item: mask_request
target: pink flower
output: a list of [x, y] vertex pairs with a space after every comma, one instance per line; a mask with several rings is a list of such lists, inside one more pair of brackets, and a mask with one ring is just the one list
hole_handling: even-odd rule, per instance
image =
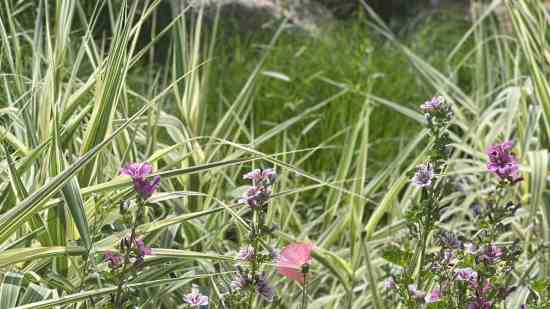
[[109, 267], [114, 268], [115, 268], [119, 267], [122, 263], [122, 256], [117, 253], [116, 253], [112, 251], [108, 250], [104, 252], [104, 255], [105, 259], [109, 262]]
[[151, 255], [152, 253], [152, 252], [151, 248], [145, 245], [143, 240], [141, 239], [136, 239], [134, 240], [137, 251], [138, 256], [142, 257], [142, 258], [147, 255]]
[[126, 165], [121, 169], [121, 175], [126, 175], [132, 177], [132, 179], [138, 179], [143, 178], [151, 174], [152, 170], [152, 166], [150, 164], [146, 163], [130, 163]]
[[436, 288], [425, 296], [425, 302], [429, 304], [432, 303], [439, 302], [443, 296], [443, 290], [440, 288]]
[[519, 173], [519, 166], [516, 158], [511, 152], [513, 145], [513, 141], [507, 141], [500, 144], [494, 144], [489, 146], [486, 152], [490, 161], [487, 164], [487, 169], [501, 178], [509, 181], [512, 183], [516, 183], [522, 180], [522, 179]]
[[303, 243], [293, 243], [284, 248], [280, 254], [277, 264], [277, 269], [280, 274], [290, 279], [298, 282], [304, 285], [306, 272], [304, 268], [307, 268], [310, 264], [312, 260], [311, 254], [314, 246], [312, 242], [307, 242]]
[[144, 200], [148, 199], [157, 189], [160, 185], [160, 176], [155, 176], [152, 180], [148, 180], [145, 178], [152, 173], [152, 166], [147, 163], [129, 163], [121, 169], [121, 174], [126, 175], [131, 177], [134, 185], [134, 189], [141, 197]]

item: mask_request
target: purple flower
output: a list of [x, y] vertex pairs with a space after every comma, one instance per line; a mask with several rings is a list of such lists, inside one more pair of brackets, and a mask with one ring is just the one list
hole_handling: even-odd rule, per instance
[[238, 254], [237, 257], [240, 261], [251, 261], [255, 258], [255, 254], [254, 249], [251, 245], [247, 245], [246, 247], [241, 248], [241, 249]]
[[121, 169], [121, 175], [126, 175], [132, 177], [132, 179], [141, 179], [151, 174], [152, 170], [152, 166], [150, 164], [146, 163], [130, 163], [126, 165]]
[[480, 290], [477, 286], [476, 296], [470, 304], [469, 303], [468, 309], [491, 309], [492, 307], [492, 302], [490, 302], [487, 298], [488, 295], [493, 286], [489, 280], [488, 278], [485, 282], [485, 283], [481, 289]]
[[243, 174], [243, 179], [246, 179], [251, 180], [257, 182], [266, 182], [270, 184], [272, 184], [276, 179], [276, 174], [274, 170], [272, 169], [265, 169], [263, 170], [259, 169], [255, 169], [248, 173], [244, 175]]
[[500, 248], [495, 245], [496, 244], [492, 244], [488, 246], [484, 246], [479, 250], [481, 250], [481, 254], [480, 258], [481, 260], [486, 262], [491, 263], [497, 262], [501, 258], [503, 257], [504, 253], [503, 249]]
[[421, 110], [426, 113], [432, 113], [437, 111], [441, 109], [444, 105], [445, 101], [444, 97], [440, 96], [436, 96], [431, 99], [432, 100], [427, 101], [423, 104], [420, 107]]
[[425, 302], [429, 304], [430, 303], [432, 303], [439, 302], [443, 296], [443, 291], [441, 288], [437, 288], [433, 290], [425, 296]]
[[160, 176], [156, 176], [151, 180], [147, 180], [146, 177], [150, 175], [152, 171], [152, 166], [147, 163], [130, 163], [121, 169], [121, 174], [129, 176], [132, 178], [134, 189], [140, 196], [144, 200], [148, 199], [158, 188], [160, 185]]
[[136, 249], [138, 256], [142, 258], [147, 255], [151, 255], [152, 253], [152, 252], [151, 248], [145, 245], [143, 240], [141, 239], [135, 239], [134, 241], [136, 248]]
[[490, 161], [487, 164], [487, 169], [501, 178], [501, 179], [510, 181], [512, 183], [516, 183], [522, 180], [521, 176], [519, 174], [519, 166], [516, 158], [511, 152], [513, 145], [513, 141], [507, 141], [500, 144], [494, 144], [488, 147], [486, 152]]
[[465, 253], [471, 255], [477, 255], [478, 251], [479, 251], [476, 245], [472, 243], [467, 243], [465, 244], [464, 245]]
[[263, 194], [262, 194], [261, 190], [256, 187], [250, 187], [246, 192], [244, 196], [239, 199], [239, 203], [243, 204], [247, 204], [253, 209], [259, 206], [259, 203]]
[[230, 282], [230, 287], [232, 291], [237, 291], [245, 289], [249, 286], [250, 282], [250, 279], [246, 276], [242, 274], [240, 274], [234, 279]]
[[434, 175], [433, 170], [433, 166], [432, 168], [431, 164], [427, 163], [428, 164], [422, 164], [417, 166], [416, 168], [416, 172], [413, 178], [412, 177], [412, 181], [416, 186], [420, 187], [424, 187], [431, 186]]
[[270, 302], [273, 300], [275, 293], [274, 289], [272, 288], [267, 280], [266, 276], [262, 273], [261, 275], [257, 276], [256, 281], [256, 292], [263, 297], [266, 301]]
[[408, 289], [412, 296], [417, 300], [421, 300], [425, 298], [426, 296], [426, 292], [418, 290], [416, 285], [414, 284], [410, 284], [409, 286], [408, 284]]
[[205, 306], [209, 304], [209, 300], [208, 296], [203, 295], [196, 290], [193, 290], [192, 292], [184, 296], [184, 301], [192, 307], [196, 307], [197, 308], [201, 306]]
[[461, 242], [458, 239], [455, 234], [449, 231], [443, 231], [439, 236], [439, 244], [444, 247], [450, 249], [457, 249], [461, 246]]
[[476, 271], [475, 271], [471, 268], [459, 268], [455, 270], [456, 278], [458, 280], [467, 282], [471, 284], [475, 283], [477, 281], [478, 275]]
[[384, 288], [387, 290], [391, 290], [396, 288], [397, 286], [393, 277], [389, 277], [384, 283]]
[[105, 251], [104, 254], [105, 259], [109, 262], [109, 267], [114, 268], [115, 268], [119, 267], [122, 263], [122, 256], [112, 251], [108, 250], [109, 251]]

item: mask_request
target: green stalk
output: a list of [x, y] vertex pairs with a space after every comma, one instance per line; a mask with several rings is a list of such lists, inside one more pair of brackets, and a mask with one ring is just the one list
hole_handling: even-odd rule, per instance
[[308, 304], [307, 299], [307, 272], [304, 272], [304, 281], [302, 295], [302, 304], [301, 308], [303, 309], [307, 309]]
[[126, 280], [126, 272], [127, 268], [130, 263], [130, 253], [133, 246], [136, 233], [138, 218], [140, 215], [144, 205], [143, 201], [140, 197], [138, 200], [138, 210], [135, 217], [133, 219], [132, 227], [130, 236], [129, 247], [126, 251], [125, 254], [123, 267], [121, 272], [122, 276], [122, 280], [120, 280], [117, 290], [115, 300], [115, 308], [119, 308], [122, 309], [122, 287]]

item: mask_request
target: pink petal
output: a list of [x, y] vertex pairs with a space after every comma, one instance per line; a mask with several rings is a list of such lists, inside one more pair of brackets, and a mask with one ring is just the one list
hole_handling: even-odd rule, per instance
[[300, 284], [304, 284], [304, 274], [300, 271], [302, 270], [297, 270], [293, 268], [290, 268], [278, 266], [277, 269], [280, 274], [292, 280], [294, 280], [300, 283]]
[[308, 242], [304, 243], [296, 243], [290, 244], [284, 248], [279, 257], [282, 258], [287, 262], [293, 264], [297, 268], [301, 268], [302, 265], [311, 262], [311, 253], [314, 246], [312, 242]]

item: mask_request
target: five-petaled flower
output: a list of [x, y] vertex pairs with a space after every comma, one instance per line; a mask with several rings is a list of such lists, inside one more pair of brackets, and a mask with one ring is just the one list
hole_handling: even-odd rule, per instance
[[313, 242], [306, 242], [302, 243], [293, 243], [284, 248], [280, 254], [277, 263], [277, 269], [280, 274], [292, 280], [299, 282], [300, 284], [304, 284], [307, 271], [312, 260], [311, 254], [314, 247]]
[[202, 294], [196, 290], [193, 290], [192, 292], [184, 296], [184, 301], [189, 305], [194, 308], [198, 308], [201, 306], [205, 306], [209, 304], [209, 300], [208, 296]]
[[140, 196], [144, 200], [148, 199], [157, 189], [160, 185], [160, 176], [156, 176], [151, 180], [146, 179], [152, 172], [152, 166], [147, 163], [130, 163], [126, 165], [120, 170], [122, 175], [130, 176], [132, 178], [134, 189]]
[[517, 159], [511, 152], [513, 145], [513, 141], [507, 141], [500, 144], [494, 144], [489, 146], [486, 152], [490, 161], [487, 164], [487, 169], [491, 172], [495, 174], [502, 179], [510, 182], [514, 184], [522, 180], [522, 178], [519, 173], [519, 167]]

